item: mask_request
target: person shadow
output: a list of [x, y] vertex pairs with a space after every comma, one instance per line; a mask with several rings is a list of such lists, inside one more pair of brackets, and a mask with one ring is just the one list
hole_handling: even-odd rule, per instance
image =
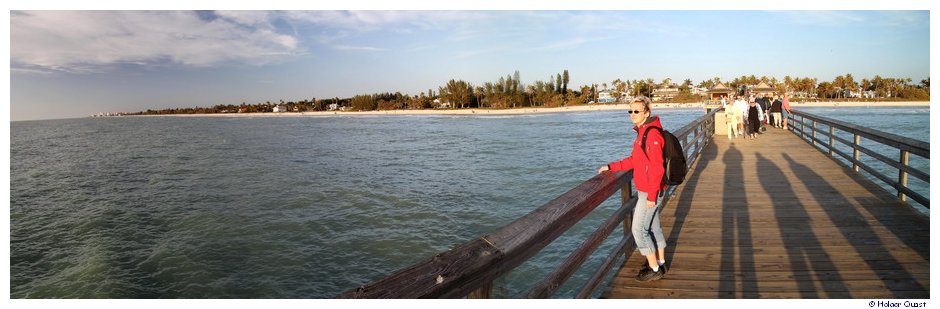
[[809, 220], [810, 216], [781, 169], [766, 157], [758, 153], [756, 157], [758, 166], [763, 166], [758, 178], [761, 185], [766, 192], [774, 192], [771, 202], [783, 243], [790, 261], [790, 270], [792, 277], [796, 282], [801, 298], [820, 298], [812, 278], [821, 285], [821, 292], [827, 293], [824, 297], [833, 298], [847, 298], [852, 296], [847, 293], [847, 288], [830, 257], [823, 248], [817, 236], [813, 234], [813, 229]]
[[[665, 251], [666, 257], [666, 265], [667, 269], [671, 269], [674, 258], [676, 248], [680, 246], [682, 241], [679, 236], [692, 208], [697, 185], [709, 180], [701, 178], [702, 172], [717, 158], [717, 145], [712, 141], [703, 147], [700, 151], [700, 156], [697, 162], [693, 162], [688, 174], [684, 183], [680, 185], [684, 189], [673, 199], [675, 202], [669, 205], [675, 205], [675, 209], [671, 210], [673, 224], [669, 234], [665, 235], [668, 244], [672, 244], [672, 246], [668, 246]], [[662, 216], [662, 212], [667, 212], [671, 211], [664, 208], [660, 210], [661, 220], [669, 220], [668, 216]]]
[[[893, 254], [872, 226], [864, 220], [865, 216], [832, 184], [809, 167], [798, 162], [788, 155], [783, 153], [784, 159], [788, 162], [789, 168], [795, 174], [800, 176], [804, 184], [812, 184], [812, 188], [807, 188], [817, 202], [827, 207], [821, 207], [832, 222], [855, 220], [855, 225], [839, 228], [842, 235], [856, 251], [860, 253], [873, 254], [873, 244], [877, 244], [880, 249], [879, 259], [865, 259], [864, 263], [878, 275], [887, 290], [891, 291], [895, 298], [920, 298], [929, 297], [929, 289], [921, 284]], [[876, 216], [880, 214], [885, 215], [882, 209], [867, 209]], [[913, 250], [919, 253], [922, 246], [912, 246]], [[900, 237], [902, 242], [906, 242], [904, 237]]]
[[741, 151], [732, 144], [722, 157], [725, 168], [725, 177], [722, 192], [722, 216], [720, 273], [721, 279], [719, 286], [719, 298], [759, 298], [759, 293], [755, 271], [753, 240], [744, 182], [742, 161], [743, 157]]

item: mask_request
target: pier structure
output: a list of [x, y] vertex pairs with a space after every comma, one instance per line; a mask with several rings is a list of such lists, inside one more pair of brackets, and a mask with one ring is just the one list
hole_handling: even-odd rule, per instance
[[[597, 175], [532, 212], [499, 229], [391, 274], [343, 293], [340, 298], [493, 298], [493, 281], [529, 259], [606, 200], [620, 192], [621, 207], [570, 253], [548, 276], [530, 286], [522, 298], [550, 298], [607, 237], [620, 237], [611, 252], [597, 252], [606, 258], [575, 295], [579, 298], [858, 298], [929, 299], [929, 215], [914, 208], [914, 202], [929, 209], [929, 199], [907, 187], [910, 176], [929, 184], [929, 173], [909, 165], [911, 155], [929, 159], [929, 144], [794, 110], [788, 117], [789, 129], [770, 128], [757, 139], [728, 139], [723, 130], [716, 134], [715, 123], [724, 121], [721, 108], [708, 110], [707, 114], [673, 133], [682, 141], [690, 169], [684, 184], [668, 188], [660, 218], [667, 241], [667, 273], [661, 281], [637, 282], [633, 278], [646, 259], [636, 251], [630, 227], [636, 197], [630, 182], [632, 172], [608, 172]], [[896, 174], [885, 175], [870, 166], [863, 156], [894, 167]], [[894, 156], [877, 151], [875, 146], [893, 149]], [[622, 225], [623, 235], [612, 233]]]

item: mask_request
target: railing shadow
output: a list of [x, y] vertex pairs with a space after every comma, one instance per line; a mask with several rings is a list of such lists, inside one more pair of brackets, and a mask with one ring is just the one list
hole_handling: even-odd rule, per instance
[[[790, 261], [790, 269], [793, 278], [797, 284], [801, 298], [821, 298], [813, 281], [808, 279], [815, 276], [816, 281], [820, 283], [827, 297], [849, 297], [846, 287], [833, 262], [825, 251], [812, 249], [822, 247], [809, 222], [809, 216], [804, 205], [797, 196], [782, 170], [769, 159], [758, 153], [757, 158], [757, 166], [763, 166], [758, 178], [765, 191], [773, 193], [772, 204], [782, 240]], [[807, 233], [813, 235], [804, 237]]]
[[668, 236], [666, 236], [667, 242], [673, 246], [667, 246], [666, 251], [667, 268], [671, 268], [671, 264], [674, 259], [675, 251], [680, 245], [682, 240], [679, 238], [684, 224], [687, 220], [694, 201], [693, 199], [697, 189], [696, 188], [699, 183], [707, 180], [702, 179], [702, 172], [706, 170], [709, 164], [715, 160], [718, 152], [716, 143], [712, 142], [707, 145], [702, 151], [698, 162], [694, 164], [694, 170], [691, 170], [683, 186], [682, 192], [678, 196], [676, 200], [672, 228]]
[[[851, 206], [853, 204], [843, 195], [835, 192], [840, 192], [823, 177], [815, 172], [810, 168], [798, 162], [788, 155], [783, 153], [784, 158], [788, 163], [790, 168], [795, 174], [800, 175], [804, 185], [813, 185], [808, 190], [819, 203], [830, 206], [823, 208], [830, 220], [837, 221], [842, 218], [864, 218], [863, 214], [857, 209]], [[917, 281], [911, 273], [907, 271], [893, 255], [884, 253], [878, 261], [868, 259], [864, 261], [881, 279], [886, 289], [891, 291], [896, 298], [919, 297], [925, 297], [929, 295], [929, 291]], [[860, 219], [851, 231], [840, 226], [840, 232], [849, 242], [859, 254], [866, 254], [872, 243], [882, 247], [886, 246], [874, 230], [871, 225]], [[890, 253], [887, 248], [885, 248], [885, 252]], [[917, 292], [922, 290], [923, 294]], [[914, 293], [904, 293], [912, 291]]]
[[[725, 174], [724, 185], [722, 190], [723, 196], [721, 244], [721, 260], [720, 264], [721, 278], [719, 285], [719, 298], [737, 298], [739, 291], [742, 298], [759, 298], [759, 292], [755, 275], [755, 269], [752, 234], [746, 196], [735, 194], [735, 192], [743, 192], [747, 189], [744, 184], [742, 160], [743, 160], [742, 152], [732, 144], [722, 157], [725, 168]], [[741, 290], [737, 291], [739, 281]]]

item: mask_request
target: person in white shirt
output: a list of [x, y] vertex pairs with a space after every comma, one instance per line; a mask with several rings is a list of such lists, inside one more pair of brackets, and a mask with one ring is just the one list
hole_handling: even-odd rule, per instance
[[738, 128], [737, 135], [743, 135], [746, 131], [745, 122], [746, 120], [745, 115], [747, 115], [748, 109], [749, 107], [747, 102], [740, 96], [735, 96], [734, 107], [739, 109], [738, 115], [739, 115]]

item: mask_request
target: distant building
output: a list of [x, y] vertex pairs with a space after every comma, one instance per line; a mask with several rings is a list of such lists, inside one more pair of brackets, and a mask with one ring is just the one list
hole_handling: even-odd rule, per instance
[[748, 93], [751, 95], [757, 95], [761, 96], [768, 95], [766, 96], [774, 95], [779, 91], [775, 88], [770, 86], [764, 82], [760, 82], [757, 86], [753, 86], [748, 88]]
[[602, 91], [598, 93], [598, 97], [597, 102], [600, 103], [613, 103], [617, 101], [617, 98], [611, 96], [611, 92], [609, 91]]
[[277, 113], [286, 112], [288, 111], [288, 109], [286, 105], [277, 105], [273, 108], [273, 112]]
[[656, 86], [652, 93], [652, 101], [658, 101], [669, 100], [675, 98], [679, 93], [679, 87], [675, 83], [671, 84], [661, 84]]
[[730, 102], [730, 98], [734, 95], [734, 90], [730, 88], [722, 83], [718, 83], [718, 84], [714, 86], [710, 89], [706, 91], [709, 95], [709, 99], [713, 101], [719, 101], [723, 97]]
[[453, 104], [449, 102], [443, 102], [439, 99], [434, 99], [432, 102], [434, 106], [435, 106], [438, 108], [452, 108], [453, 106]]
[[338, 110], [339, 106], [337, 103], [333, 103], [328, 105], [328, 110], [330, 111], [334, 111]]

